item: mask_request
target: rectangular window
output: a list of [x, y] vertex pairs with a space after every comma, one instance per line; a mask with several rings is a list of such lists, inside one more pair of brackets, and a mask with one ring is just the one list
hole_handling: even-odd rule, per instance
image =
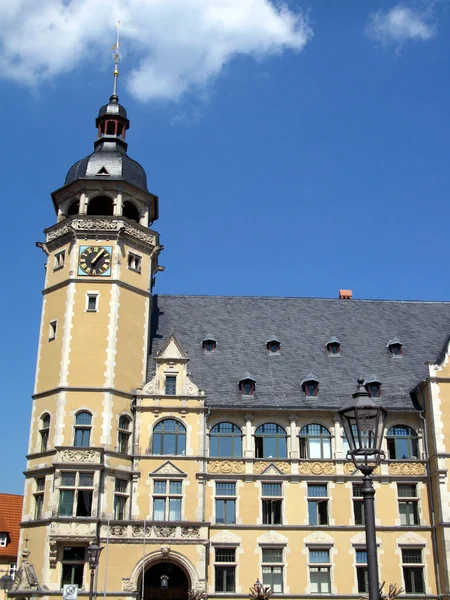
[[160, 521], [180, 521], [182, 516], [181, 514], [182, 504], [182, 481], [178, 480], [154, 480], [153, 505], [153, 519]]
[[357, 584], [359, 593], [368, 593], [368, 579], [367, 556], [367, 550], [356, 550], [356, 564]]
[[126, 508], [127, 504], [128, 496], [127, 490], [128, 484], [127, 480], [120, 479], [116, 478], [115, 481], [114, 508], [114, 518], [117, 520], [122, 520], [126, 519]]
[[45, 477], [35, 478], [36, 490], [34, 494], [35, 506], [35, 510], [34, 517], [37, 521], [42, 518], [44, 499], [45, 481]]
[[308, 484], [308, 505], [309, 525], [328, 525], [328, 509], [327, 486], [320, 484]]
[[85, 560], [85, 548], [80, 546], [65, 546], [63, 549], [62, 562], [62, 570], [61, 587], [66, 584], [75, 584], [81, 587], [83, 584], [83, 576]]
[[281, 483], [262, 483], [262, 512], [263, 524], [282, 524], [282, 498], [280, 498], [282, 494], [282, 487]]
[[262, 581], [264, 586], [269, 586], [272, 592], [277, 593], [283, 593], [283, 552], [282, 548], [262, 548]]
[[216, 514], [216, 523], [231, 524], [235, 523], [236, 519], [236, 482], [216, 482], [216, 498], [215, 502]]
[[96, 312], [98, 309], [98, 294], [94, 293], [88, 293], [86, 296], [86, 311], [89, 312]]
[[362, 494], [362, 485], [357, 484], [353, 484], [353, 509], [355, 525], [364, 525], [364, 502]]
[[7, 546], [8, 536], [9, 535], [1, 533], [0, 536], [0, 547], [5, 547]]
[[414, 484], [398, 484], [398, 499], [400, 519], [401, 525], [419, 525], [419, 512], [418, 507], [417, 486]]
[[425, 589], [423, 574], [422, 554], [422, 550], [418, 549], [402, 549], [402, 554], [403, 570], [405, 593], [424, 593]]
[[61, 477], [59, 507], [59, 516], [90, 517], [92, 512], [93, 488], [93, 482], [94, 474], [82, 472], [62, 472]]
[[168, 395], [176, 395], [176, 376], [166, 376], [165, 383], [165, 394]]
[[51, 341], [55, 339], [56, 339], [57, 327], [57, 320], [51, 320], [49, 324], [49, 333], [48, 340]]
[[54, 259], [54, 266], [53, 270], [55, 271], [59, 269], [64, 268], [63, 267], [65, 263], [65, 251], [61, 251], [61, 252], [56, 253]]
[[133, 253], [129, 252], [128, 257], [128, 268], [139, 273], [141, 273], [142, 263], [142, 257]]
[[328, 549], [312, 550], [309, 551], [309, 559], [310, 567], [309, 565], [310, 579], [310, 593], [325, 593], [327, 594], [331, 592], [330, 569], [331, 568]]
[[[235, 564], [229, 564], [234, 563], [236, 559], [235, 555], [236, 551], [234, 548], [215, 548], [215, 592], [235, 592], [235, 572], [236, 568]], [[216, 563], [227, 563], [224, 565]]]

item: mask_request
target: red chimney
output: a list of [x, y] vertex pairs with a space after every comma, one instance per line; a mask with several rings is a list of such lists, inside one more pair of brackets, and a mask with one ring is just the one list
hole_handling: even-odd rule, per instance
[[351, 300], [352, 298], [352, 290], [348, 290], [340, 289], [339, 292], [339, 299], [347, 300]]

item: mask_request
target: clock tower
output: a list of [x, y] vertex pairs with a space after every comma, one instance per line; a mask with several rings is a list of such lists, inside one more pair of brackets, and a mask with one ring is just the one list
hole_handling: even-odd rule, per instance
[[[121, 473], [132, 482], [133, 462], [132, 455], [134, 414], [133, 405], [134, 391], [146, 382], [152, 289], [160, 251], [159, 234], [150, 228], [158, 216], [158, 198], [148, 190], [145, 170], [127, 155], [126, 133], [129, 127], [127, 113], [114, 92], [108, 103], [101, 107], [96, 120], [97, 136], [93, 152], [73, 165], [68, 171], [64, 185], [52, 193], [57, 222], [45, 230], [45, 242], [38, 244], [47, 255], [47, 259], [26, 478], [22, 538], [26, 539], [40, 581], [53, 582], [61, 577], [53, 571], [57, 561], [64, 561], [60, 540], [68, 534], [80, 542], [94, 539], [101, 510], [113, 510], [99, 501], [106, 487], [104, 472]], [[82, 523], [61, 523], [60, 516], [87, 517]], [[65, 531], [75, 527], [77, 531]]]

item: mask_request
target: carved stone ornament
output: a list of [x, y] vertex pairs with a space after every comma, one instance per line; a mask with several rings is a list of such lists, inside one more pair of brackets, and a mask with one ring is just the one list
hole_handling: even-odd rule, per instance
[[330, 462], [299, 462], [299, 473], [303, 475], [328, 475], [335, 474], [336, 468], [334, 464]]
[[267, 469], [271, 465], [275, 466], [278, 471], [283, 474], [290, 474], [291, 469], [290, 468], [290, 464], [286, 462], [267, 462], [264, 461], [260, 462], [254, 462], [254, 471], [256, 474], [260, 474]]
[[156, 242], [155, 236], [150, 233], [146, 231], [143, 231], [129, 224], [125, 224], [124, 232], [129, 235], [137, 239], [146, 243], [155, 246]]
[[394, 475], [403, 475], [407, 476], [414, 475], [419, 476], [425, 474], [425, 468], [424, 464], [420, 463], [400, 463], [389, 463], [389, 474]]
[[137, 589], [135, 584], [134, 581], [128, 578], [122, 578], [122, 591], [125, 592], [135, 592]]
[[[132, 528], [132, 537], [144, 537], [144, 526], [142, 525], [134, 525]], [[145, 537], [150, 537], [151, 535], [151, 527], [146, 525], [145, 530]]]
[[184, 538], [199, 538], [200, 536], [200, 531], [199, 527], [182, 527], [181, 530], [181, 537]]
[[307, 545], [330, 545], [334, 544], [334, 539], [329, 535], [325, 533], [312, 533], [304, 538], [304, 543]]
[[398, 545], [415, 545], [426, 546], [426, 540], [422, 536], [412, 533], [406, 533], [396, 539]]
[[241, 538], [229, 531], [222, 531], [212, 536], [210, 540], [212, 544], [228, 544], [239, 545], [241, 541]]
[[143, 394], [147, 394], [152, 395], [157, 394], [159, 389], [159, 377], [155, 375], [149, 382], [145, 384], [142, 390]]
[[199, 388], [191, 381], [189, 377], [186, 377], [185, 389], [186, 395], [190, 396], [194, 396], [199, 395]]
[[117, 231], [124, 227], [124, 222], [116, 219], [111, 220], [99, 218], [94, 218], [90, 219], [76, 219], [72, 221], [72, 227], [76, 230], [82, 231], [91, 230], [104, 230]]
[[111, 525], [109, 530], [111, 535], [113, 536], [122, 537], [126, 535], [126, 530], [127, 530], [126, 526], [118, 525]]
[[155, 526], [153, 529], [156, 536], [157, 537], [162, 537], [166, 538], [175, 537], [176, 529], [175, 527], [165, 526]]
[[89, 463], [93, 463], [97, 462], [98, 456], [98, 452], [91, 450], [63, 450], [60, 455], [62, 462], [72, 462]]
[[284, 474], [279, 470], [275, 464], [271, 463], [261, 472], [261, 474], [266, 475], [280, 475]]
[[270, 544], [287, 545], [288, 541], [288, 538], [281, 534], [275, 531], [270, 531], [258, 537], [257, 540], [258, 544], [264, 545], [266, 544]]
[[243, 461], [225, 461], [212, 461], [208, 462], [208, 472], [212, 473], [233, 474], [245, 474], [245, 466]]
[[[346, 462], [344, 465], [344, 474], [348, 475], [352, 475], [361, 476], [360, 472], [355, 466], [352, 462]], [[375, 475], [379, 475], [380, 473], [380, 468], [379, 466], [374, 469], [373, 474]]]
[[186, 475], [186, 474], [174, 465], [171, 461], [168, 461], [165, 463], [160, 467], [151, 473], [151, 475]]
[[54, 540], [50, 540], [49, 543], [49, 567], [52, 569], [56, 568], [57, 564], [57, 542]]
[[171, 551], [170, 546], [164, 545], [165, 546], [161, 546], [160, 550], [162, 559], [164, 561], [165, 559], [165, 561], [169, 560], [170, 552]]
[[46, 241], [49, 242], [57, 238], [67, 234], [69, 233], [73, 233], [73, 229], [71, 225], [67, 224], [62, 224], [51, 231], [49, 231], [46, 235]]

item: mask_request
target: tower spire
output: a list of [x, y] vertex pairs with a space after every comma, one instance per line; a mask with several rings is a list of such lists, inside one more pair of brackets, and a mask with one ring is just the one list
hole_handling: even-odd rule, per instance
[[120, 21], [117, 21], [117, 32], [116, 43], [114, 44], [112, 49], [114, 50], [112, 57], [114, 62], [114, 69], [113, 74], [114, 78], [113, 87], [113, 97], [117, 98], [117, 82], [119, 74], [118, 65], [120, 61], [121, 57], [119, 52], [120, 44]]

